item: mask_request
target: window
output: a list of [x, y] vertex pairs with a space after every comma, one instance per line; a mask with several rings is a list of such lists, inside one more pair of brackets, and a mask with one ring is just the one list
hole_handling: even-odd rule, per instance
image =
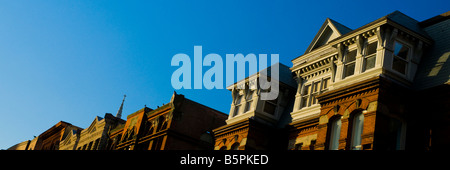
[[341, 127], [341, 119], [340, 117], [336, 117], [330, 124], [331, 128], [330, 130], [329, 145], [329, 150], [338, 150], [339, 146], [340, 133]]
[[364, 114], [361, 112], [357, 112], [359, 113], [354, 114], [352, 123], [351, 144], [351, 150], [361, 150], [361, 138], [363, 130]]
[[406, 75], [406, 72], [408, 64], [408, 56], [409, 48], [404, 45], [403, 44], [396, 41], [394, 47], [394, 53], [392, 69], [404, 75]]
[[318, 103], [317, 102], [316, 96], [317, 96], [319, 92], [319, 89], [320, 85], [319, 87], [320, 82], [314, 82], [312, 87], [313, 89], [311, 90], [313, 90], [311, 94], [311, 101], [309, 105], [308, 106]]
[[315, 148], [316, 140], [314, 139], [310, 141], [312, 142], [311, 143], [309, 147], [310, 150], [315, 150]]
[[301, 92], [301, 96], [299, 109], [301, 109], [305, 107], [308, 107], [315, 104], [318, 104], [318, 100], [317, 100], [316, 96], [328, 90], [328, 87], [330, 83], [331, 78], [329, 77], [327, 77], [307, 85], [303, 85], [302, 91]]
[[404, 150], [405, 141], [406, 133], [406, 124], [403, 122], [399, 120], [394, 118], [390, 118], [389, 121], [389, 129], [386, 140], [388, 144], [388, 146], [387, 150]]
[[241, 145], [237, 142], [235, 143], [231, 146], [231, 150], [239, 150], [239, 145]]
[[253, 91], [250, 89], [248, 89], [248, 91], [246, 95], [246, 101], [244, 113], [249, 111], [251, 109], [251, 105], [253, 101], [253, 99], [252, 101], [254, 91]]
[[344, 73], [344, 77], [347, 77], [353, 75], [355, 70], [356, 54], [356, 50], [355, 50], [348, 52], [345, 58]]
[[277, 103], [278, 98], [277, 98], [273, 100], [269, 100], [265, 101], [264, 108], [264, 112], [269, 113], [267, 114], [275, 115]]
[[371, 43], [366, 46], [365, 54], [364, 59], [364, 70], [368, 70], [375, 67], [376, 57], [377, 46], [377, 42], [373, 42], [375, 43]]
[[304, 143], [300, 143], [295, 145], [295, 150], [302, 150], [303, 144]]
[[328, 88], [330, 82], [330, 78], [325, 78], [324, 80], [323, 78], [322, 85], [322, 90], [321, 88], [322, 92], [328, 89]]
[[239, 110], [241, 105], [241, 100], [242, 96], [238, 94], [236, 97], [234, 102], [235, 106], [234, 110], [233, 117], [237, 115], [238, 115]]
[[310, 93], [311, 85], [305, 85], [303, 88], [302, 92], [301, 103], [300, 108], [307, 107], [309, 95]]

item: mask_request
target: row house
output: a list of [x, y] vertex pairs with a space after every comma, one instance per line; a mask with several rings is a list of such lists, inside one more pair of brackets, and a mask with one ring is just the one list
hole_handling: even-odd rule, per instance
[[[254, 93], [247, 87], [256, 86], [251, 76], [228, 87], [233, 97], [227, 125], [214, 130], [216, 135], [215, 149], [257, 149], [278, 148], [268, 146], [278, 144], [280, 148], [292, 150], [373, 150], [391, 150], [440, 148], [450, 141], [448, 135], [449, 129], [449, 80], [450, 70], [447, 59], [450, 53], [449, 12], [422, 22], [416, 20], [398, 11], [396, 11], [358, 28], [353, 30], [331, 19], [327, 18], [310, 44], [304, 54], [292, 60], [293, 65], [288, 73], [283, 72], [284, 67], [280, 67], [280, 77], [291, 77], [295, 84], [283, 83], [284, 88], [280, 87], [281, 91], [294, 88], [292, 97], [287, 93], [282, 92], [276, 101], [258, 101], [259, 89]], [[281, 111], [268, 117], [265, 107], [272, 102], [275, 111]], [[282, 115], [283, 109], [290, 109], [287, 115]], [[244, 88], [235, 88], [239, 86], [249, 86]], [[271, 142], [275, 138], [277, 142]]]
[[213, 139], [214, 136], [212, 130], [225, 124], [227, 115], [221, 112], [186, 98], [183, 95], [174, 93], [170, 102], [153, 110], [147, 107], [142, 108], [138, 111], [127, 116], [127, 121], [123, 126], [119, 126], [109, 131], [109, 140], [107, 148], [111, 150], [202, 150], [213, 149], [214, 144]]

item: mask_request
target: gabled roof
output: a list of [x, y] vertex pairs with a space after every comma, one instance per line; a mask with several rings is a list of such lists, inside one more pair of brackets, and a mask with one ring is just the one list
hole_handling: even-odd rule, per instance
[[345, 34], [352, 31], [353, 30], [329, 18], [327, 18], [312, 41], [305, 52], [306, 53], [307, 53], [321, 46], [326, 44], [332, 40]]
[[98, 116], [96, 116], [89, 127], [86, 129], [86, 132], [91, 133], [89, 132], [93, 131], [93, 128], [94, 130], [96, 125], [99, 121], [103, 120], [103, 118]]

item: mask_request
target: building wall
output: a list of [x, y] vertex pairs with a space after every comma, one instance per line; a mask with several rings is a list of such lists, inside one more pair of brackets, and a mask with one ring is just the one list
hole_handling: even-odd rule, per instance
[[[379, 78], [375, 78], [351, 86], [344, 89], [337, 89], [326, 93], [318, 97], [321, 104], [322, 105], [321, 110], [318, 127], [317, 141], [315, 148], [319, 150], [328, 149], [329, 144], [330, 122], [331, 119], [337, 116], [341, 117], [342, 122], [339, 140], [339, 150], [349, 149], [350, 134], [348, 134], [349, 130], [349, 119], [355, 112], [362, 112], [364, 115], [364, 121], [361, 144], [363, 149], [372, 149], [374, 138], [375, 118], [378, 102], [377, 102], [379, 90]], [[350, 94], [343, 91], [352, 91]]]
[[138, 139], [139, 149], [160, 150], [187, 149], [208, 149], [213, 147], [213, 138], [212, 129], [225, 124], [226, 115], [220, 112], [185, 98], [181, 95], [174, 94], [170, 103], [146, 114], [145, 122], [143, 123], [144, 129], [140, 134]]
[[434, 41], [434, 43], [424, 54], [424, 58], [422, 59], [419, 67], [420, 71], [416, 77], [417, 81], [415, 81], [415, 88], [420, 89], [424, 89], [440, 85], [450, 81], [449, 74], [450, 76], [450, 67], [448, 63], [450, 62], [449, 55], [450, 57], [450, 49], [448, 48], [450, 45], [450, 30], [448, 29], [450, 26], [450, 20], [448, 19], [441, 22], [430, 25], [424, 28], [424, 29], [431, 37]]
[[144, 108], [139, 110], [134, 113], [127, 116], [127, 120], [123, 129], [123, 131], [121, 135], [121, 138], [116, 146], [116, 149], [121, 150], [134, 150], [137, 140], [139, 132], [142, 126], [143, 128], [143, 124], [145, 117], [145, 113], [150, 112], [152, 109], [145, 107]]
[[61, 140], [59, 150], [75, 150], [79, 141], [80, 135], [80, 131], [73, 131], [69, 133], [65, 138]]
[[82, 129], [71, 124], [66, 122], [61, 121], [38, 136], [38, 140], [36, 142], [34, 149], [37, 150], [59, 150], [59, 145], [61, 140], [65, 138], [72, 130], [80, 130]]

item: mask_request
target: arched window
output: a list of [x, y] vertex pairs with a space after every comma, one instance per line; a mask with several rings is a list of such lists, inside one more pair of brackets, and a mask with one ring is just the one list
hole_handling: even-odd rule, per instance
[[232, 145], [230, 150], [239, 150], [239, 145], [241, 145], [237, 142]]
[[341, 118], [340, 116], [335, 118], [330, 122], [330, 130], [329, 135], [330, 133], [329, 142], [329, 150], [338, 150], [339, 144], [340, 135], [341, 127]]
[[361, 138], [363, 130], [364, 119], [364, 115], [362, 112], [358, 112], [353, 115], [351, 137], [351, 150], [361, 150]]

